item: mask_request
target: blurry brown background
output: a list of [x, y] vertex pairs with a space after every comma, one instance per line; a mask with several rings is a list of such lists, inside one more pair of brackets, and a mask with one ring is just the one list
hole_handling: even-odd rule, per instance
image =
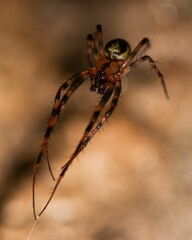
[[[151, 38], [152, 46], [147, 52], [157, 63], [166, 79], [171, 98], [168, 102], [164, 96], [161, 85], [147, 62], [128, 74], [123, 80], [123, 91], [118, 107], [109, 121], [78, 158], [67, 173], [51, 203], [37, 225], [31, 239], [102, 240], [187, 240], [192, 239], [192, 116], [191, 106], [192, 96], [191, 90], [192, 60], [191, 42], [192, 38], [192, 1], [188, 0], [102, 1], [98, 0], [94, 1], [49, 1], [8, 1], [0, 0], [0, 142], [0, 239], [6, 240], [15, 239], [26, 239], [33, 222], [31, 198], [31, 187], [33, 163], [37, 156], [48, 117], [50, 113], [54, 96], [60, 84], [71, 75], [87, 67], [86, 56], [86, 34], [94, 32], [97, 23], [103, 24], [105, 41], [118, 37], [127, 39], [133, 48], [144, 37]], [[76, 146], [95, 106], [99, 97], [89, 92], [89, 84], [85, 83], [76, 93], [63, 111], [49, 147], [50, 159], [56, 176]], [[48, 172], [46, 164], [42, 164], [37, 181], [37, 207], [39, 211], [47, 199], [54, 184]]]

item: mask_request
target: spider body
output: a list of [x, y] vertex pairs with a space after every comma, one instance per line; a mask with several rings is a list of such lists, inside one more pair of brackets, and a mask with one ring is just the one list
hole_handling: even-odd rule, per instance
[[107, 92], [106, 91], [108, 87], [109, 81], [110, 81], [114, 78], [112, 77], [114, 74], [118, 74], [119, 71], [120, 73], [120, 69], [121, 65], [125, 62], [123, 62], [127, 57], [131, 50], [129, 45], [125, 40], [121, 39], [116, 39], [107, 43], [104, 50], [105, 54], [101, 59], [100, 58], [96, 64], [96, 67], [92, 69], [93, 74], [92, 72], [90, 79], [91, 81], [91, 85], [90, 90], [93, 91], [97, 91], [97, 93], [102, 95]]
[[[101, 25], [97, 25], [95, 37], [90, 34], [87, 37], [87, 55], [90, 68], [77, 74], [76, 74], [64, 82], [59, 88], [56, 94], [53, 107], [44, 136], [42, 145], [38, 156], [34, 164], [32, 193], [33, 195], [33, 209], [35, 220], [43, 213], [47, 207], [57, 189], [58, 185], [73, 161], [77, 156], [86, 146], [112, 114], [117, 105], [121, 92], [121, 77], [142, 63], [148, 61], [160, 80], [167, 99], [169, 97], [163, 76], [150, 56], [146, 55], [134, 60], [135, 57], [142, 47], [149, 45], [149, 40], [144, 37], [132, 51], [128, 43], [122, 39], [116, 39], [108, 42], [104, 48], [102, 30]], [[48, 144], [50, 137], [57, 122], [62, 109], [66, 104], [74, 92], [88, 79], [90, 80], [90, 90], [102, 96], [100, 100], [91, 116], [90, 120], [76, 148], [70, 158], [61, 169], [60, 174], [56, 181], [56, 183], [50, 196], [44, 207], [38, 215], [36, 214], [35, 197], [35, 187], [36, 175], [43, 159], [46, 159], [48, 164], [49, 170], [54, 180], [54, 178], [51, 169], [48, 156]], [[110, 105], [103, 115], [100, 120], [98, 120], [106, 104], [109, 100], [111, 101]]]

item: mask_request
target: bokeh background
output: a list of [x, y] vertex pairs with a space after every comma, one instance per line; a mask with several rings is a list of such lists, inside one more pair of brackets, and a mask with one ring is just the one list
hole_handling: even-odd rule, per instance
[[[166, 80], [170, 96], [169, 102], [165, 99], [160, 82], [147, 62], [128, 74], [123, 80], [123, 90], [119, 105], [109, 121], [79, 156], [67, 173], [48, 208], [39, 221], [30, 240], [54, 239], [81, 240], [188, 240], [192, 238], [192, 113], [191, 109], [192, 95], [191, 91], [192, 59], [191, 41], [192, 37], [192, 0], [128, 0], [64, 1], [60, 0], [50, 1], [10, 1], [0, 0], [0, 146], [0, 239], [5, 240], [27, 239], [33, 223], [31, 189], [33, 164], [38, 153], [54, 96], [60, 84], [71, 75], [86, 68], [86, 34], [94, 32], [97, 23], [103, 24], [105, 42], [117, 37], [127, 39], [133, 48], [144, 37], [151, 38], [152, 46], [147, 52], [157, 63]], [[94, 94], [89, 92], [89, 85], [87, 81], [73, 96], [62, 113], [49, 147], [49, 153], [54, 173], [57, 176], [78, 142], [99, 98]], [[47, 199], [54, 185], [45, 162], [39, 172], [37, 182], [37, 207], [39, 212]]]

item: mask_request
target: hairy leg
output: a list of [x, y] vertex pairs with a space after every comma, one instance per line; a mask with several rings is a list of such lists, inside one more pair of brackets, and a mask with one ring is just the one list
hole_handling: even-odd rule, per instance
[[81, 144], [83, 147], [84, 148], [94, 136], [100, 129], [103, 125], [108, 119], [112, 114], [116, 107], [121, 93], [121, 81], [119, 78], [119, 81], [117, 81], [115, 89], [113, 98], [111, 104], [110, 108], [107, 110], [104, 116], [101, 120], [96, 126], [88, 135], [85, 139], [83, 143]]
[[96, 34], [98, 39], [98, 47], [100, 55], [103, 56], [104, 54], [104, 44], [103, 37], [102, 26], [101, 25], [97, 25], [96, 28], [97, 32], [96, 30]]
[[[103, 36], [102, 29], [101, 25], [97, 25], [96, 27], [96, 31], [95, 36], [94, 38], [92, 34], [88, 34], [87, 37], [87, 56], [89, 64], [92, 67], [94, 67], [98, 61], [100, 57], [104, 55], [104, 49]], [[96, 45], [96, 44], [96, 40], [98, 43], [98, 49]]]
[[155, 63], [151, 57], [147, 55], [144, 56], [138, 59], [131, 63], [130, 64], [130, 65], [123, 69], [122, 74], [125, 74], [139, 65], [146, 61], [148, 61], [150, 64], [152, 68], [155, 72], [157, 76], [160, 80], [163, 88], [163, 90], [167, 99], [169, 99], [169, 96], [166, 84], [163, 76], [159, 69], [157, 67]]
[[[80, 74], [76, 75], [65, 82], [59, 89], [56, 95], [54, 104], [52, 112], [48, 122], [48, 126], [46, 131], [44, 135], [43, 142], [38, 156], [34, 164], [33, 177], [32, 196], [33, 194], [33, 210], [35, 219], [36, 219], [35, 202], [35, 187], [36, 175], [39, 168], [40, 164], [44, 157], [46, 157], [48, 164], [49, 169], [52, 176], [52, 173], [49, 162], [47, 148], [49, 139], [57, 122], [61, 110], [75, 91], [85, 80], [89, 75], [88, 71], [85, 71]], [[61, 92], [65, 90], [67, 91], [61, 99]]]
[[126, 66], [130, 63], [137, 54], [141, 49], [142, 48], [145, 46], [149, 47], [150, 46], [150, 42], [148, 38], [143, 38], [133, 50], [130, 54], [127, 59], [126, 58], [123, 65], [124, 67]]
[[[105, 94], [100, 101], [96, 109], [92, 115], [91, 119], [84, 132], [83, 136], [80, 141], [71, 157], [70, 158], [67, 162], [62, 168], [62, 170], [57, 180], [53, 190], [47, 202], [42, 210], [39, 214], [38, 217], [40, 217], [45, 210], [49, 204], [54, 195], [61, 180], [69, 167], [73, 161], [77, 156], [86, 146], [88, 142], [85, 140], [88, 138], [88, 134], [90, 133], [93, 126], [96, 121], [97, 121], [98, 117], [111, 96], [114, 90], [115, 85], [113, 82]], [[113, 100], [113, 105], [115, 102], [115, 100]]]
[[[59, 105], [60, 100], [62, 92], [68, 89], [73, 83], [76, 80], [77, 76], [78, 75], [76, 75], [69, 79], [61, 85], [56, 94], [52, 111], [48, 122], [48, 126], [44, 135], [43, 140], [38, 158], [36, 160], [35, 164], [40, 164], [41, 161], [44, 156], [46, 157], [48, 164], [50, 170], [50, 163], [49, 165], [48, 155], [46, 149], [47, 149], [48, 141], [52, 132], [53, 132], [54, 125], [56, 124], [56, 115], [57, 109]], [[35, 170], [35, 166], [34, 164], [34, 168]], [[52, 173], [51, 171], [51, 174], [53, 177]], [[38, 168], [37, 165], [36, 167]]]
[[87, 37], [87, 56], [89, 65], [92, 67], [96, 65], [96, 63], [98, 60], [99, 59], [98, 50], [96, 46], [95, 41], [92, 35], [90, 33]]

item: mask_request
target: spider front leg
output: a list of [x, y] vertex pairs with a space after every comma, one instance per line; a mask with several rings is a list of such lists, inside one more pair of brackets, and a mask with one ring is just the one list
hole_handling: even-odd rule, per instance
[[104, 45], [103, 36], [102, 27], [100, 24], [96, 26], [97, 31], [96, 32], [98, 40], [98, 47], [100, 55], [103, 56], [104, 54]]
[[[59, 116], [62, 108], [63, 108], [71, 96], [75, 91], [85, 80], [89, 75], [89, 71], [85, 71], [80, 74], [78, 74], [74, 76], [65, 82], [59, 89], [56, 95], [52, 112], [48, 122], [48, 126], [44, 136], [43, 141], [38, 157], [35, 162], [34, 164], [33, 179], [32, 191], [33, 201], [33, 210], [35, 219], [37, 219], [35, 207], [35, 189], [36, 175], [39, 168], [40, 164], [43, 159], [44, 155], [46, 157], [48, 164], [49, 169], [52, 175], [52, 173], [51, 168], [49, 162], [47, 148], [49, 139], [57, 122]], [[61, 99], [61, 92], [65, 90], [67, 91]]]
[[92, 35], [90, 33], [87, 37], [87, 56], [88, 62], [91, 67], [95, 66], [97, 61], [98, 61], [99, 57], [98, 52], [95, 42], [95, 41]]
[[[54, 195], [61, 180], [69, 167], [77, 156], [86, 146], [88, 142], [87, 139], [89, 138], [89, 134], [91, 131], [95, 122], [96, 122], [101, 112], [111, 96], [114, 90], [114, 83], [111, 83], [107, 91], [103, 96], [98, 105], [96, 109], [92, 115], [91, 119], [85, 130], [83, 135], [79, 143], [76, 148], [71, 157], [67, 162], [62, 168], [62, 170], [59, 176], [52, 192], [47, 202], [42, 210], [39, 214], [38, 217], [40, 217], [45, 210], [49, 204]], [[116, 98], [114, 95], [113, 100], [113, 105], [115, 105]], [[117, 92], [117, 91], [118, 90], [114, 91]]]
[[[98, 61], [100, 57], [104, 55], [104, 49], [103, 36], [102, 29], [101, 25], [97, 25], [96, 28], [95, 39], [92, 34], [88, 34], [87, 37], [87, 56], [89, 64], [91, 67], [95, 66]], [[96, 45], [96, 44], [96, 40], [98, 40], [98, 49]]]
[[166, 84], [163, 76], [159, 69], [157, 67], [155, 63], [151, 57], [147, 55], [144, 56], [138, 59], [133, 62], [128, 66], [123, 69], [122, 74], [124, 74], [128, 72], [136, 67], [142, 63], [146, 61], [148, 61], [150, 64], [152, 68], [155, 72], [157, 76], [160, 80], [163, 88], [163, 90], [167, 99], [169, 99], [169, 96]]
[[123, 68], [124, 67], [129, 64], [141, 49], [142, 48], [145, 46], [149, 47], [150, 45], [150, 40], [147, 38], [143, 38], [133, 50], [125, 60], [123, 64]]

